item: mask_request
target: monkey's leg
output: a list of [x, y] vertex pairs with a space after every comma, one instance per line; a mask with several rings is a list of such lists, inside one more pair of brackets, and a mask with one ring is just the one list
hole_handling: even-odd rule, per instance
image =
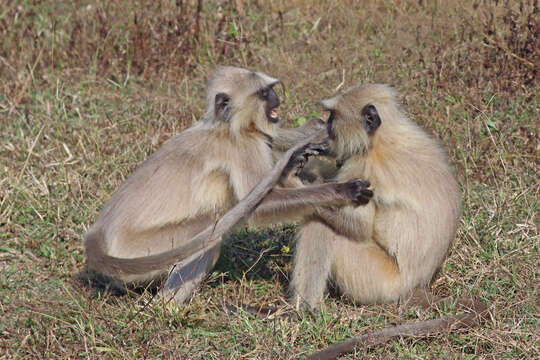
[[293, 300], [297, 309], [304, 304], [306, 304], [313, 308], [319, 307], [323, 300], [324, 293], [327, 286], [327, 281], [330, 275], [332, 256], [332, 248], [333, 234], [331, 230], [323, 224], [316, 221], [312, 221], [303, 226], [298, 236], [295, 255], [295, 263], [292, 277], [291, 288], [293, 295]]
[[354, 241], [341, 236], [336, 236], [336, 240], [332, 242], [333, 251], [332, 252], [333, 259], [331, 272], [332, 278], [337, 284], [342, 292], [347, 296], [361, 303], [375, 303], [395, 301], [402, 295], [401, 276], [399, 269], [395, 260], [386, 253], [382, 248], [372, 241], [360, 242]]
[[195, 289], [206, 276], [211, 269], [213, 268], [219, 257], [220, 253], [221, 243], [205, 252], [201, 251], [196, 253], [187, 259], [175, 265], [181, 270], [172, 272], [171, 276], [160, 293], [167, 300], [173, 298], [177, 305], [184, 303]]
[[[195, 218], [185, 219], [179, 223], [162, 225], [158, 228], [154, 227], [145, 231], [131, 232], [128, 234], [119, 234], [115, 239], [109, 250], [110, 255], [118, 257], [141, 257], [166, 252], [181, 245], [182, 243], [196, 235], [214, 222], [213, 218], [209, 216], [200, 216]], [[168, 268], [164, 265], [164, 271]]]

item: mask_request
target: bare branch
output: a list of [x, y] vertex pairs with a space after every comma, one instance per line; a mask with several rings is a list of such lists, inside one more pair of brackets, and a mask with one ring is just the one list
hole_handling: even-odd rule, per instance
[[412, 337], [427, 336], [450, 331], [459, 328], [472, 328], [480, 325], [482, 321], [482, 314], [486, 309], [485, 305], [479, 305], [477, 311], [473, 311], [468, 313], [446, 317], [442, 317], [435, 319], [390, 327], [368, 333], [331, 346], [324, 350], [311, 355], [306, 359], [311, 360], [322, 360], [335, 359], [339, 356], [348, 353], [361, 349], [365, 349], [369, 347], [382, 344], [395, 337]]

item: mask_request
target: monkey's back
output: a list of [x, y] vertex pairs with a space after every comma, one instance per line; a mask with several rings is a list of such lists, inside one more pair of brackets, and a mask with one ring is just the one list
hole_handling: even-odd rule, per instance
[[[227, 163], [223, 161], [224, 157], [216, 158], [216, 153], [223, 152], [223, 144], [220, 144], [212, 130], [201, 127], [193, 127], [173, 137], [165, 143], [133, 172], [112, 196], [103, 209], [90, 232], [99, 230], [106, 238], [104, 243], [109, 244], [108, 253], [122, 257], [128, 248], [130, 257], [148, 255], [147, 244], [137, 250], [137, 242], [148, 242], [148, 234], [158, 234], [160, 229], [175, 228], [188, 229], [190, 234], [181, 234], [175, 229], [177, 235], [193, 235], [204, 228], [209, 221], [222, 213], [232, 206], [234, 199], [229, 187]], [[159, 246], [152, 246], [152, 253], [163, 251]], [[155, 245], [165, 243], [156, 239], [149, 239]], [[174, 239], [170, 239], [169, 246], [174, 246]], [[170, 236], [171, 232], [165, 230], [164, 235]], [[195, 225], [191, 220], [195, 218], [199, 219]], [[124, 243], [129, 241], [129, 247]]]
[[442, 263], [454, 239], [460, 211], [460, 196], [458, 186], [444, 150], [439, 142], [414, 123], [408, 122], [404, 133], [400, 134], [400, 141], [391, 146], [392, 151], [382, 156], [384, 163], [374, 167], [372, 176], [375, 188], [375, 201], [377, 205], [377, 218], [374, 224], [375, 238], [387, 239], [387, 251], [396, 259], [405, 284], [427, 284]]

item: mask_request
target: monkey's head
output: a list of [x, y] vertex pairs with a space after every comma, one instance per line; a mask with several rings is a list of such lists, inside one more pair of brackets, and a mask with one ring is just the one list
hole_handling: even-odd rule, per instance
[[272, 137], [275, 133], [275, 129], [281, 121], [275, 109], [280, 105], [280, 99], [272, 87], [280, 81], [263, 73], [229, 66], [219, 66], [214, 71], [209, 80], [207, 95], [207, 106], [206, 121], [215, 124], [228, 124], [233, 133], [237, 134], [244, 130], [256, 130]]
[[329, 117], [327, 121], [327, 129], [330, 140], [330, 150], [338, 159], [343, 160], [357, 154], [366, 154], [374, 145], [379, 137], [390, 130], [391, 131], [397, 120], [396, 114], [400, 114], [396, 104], [394, 91], [385, 85], [379, 84], [366, 84], [352, 87], [342, 93], [321, 102], [325, 110], [329, 111]]

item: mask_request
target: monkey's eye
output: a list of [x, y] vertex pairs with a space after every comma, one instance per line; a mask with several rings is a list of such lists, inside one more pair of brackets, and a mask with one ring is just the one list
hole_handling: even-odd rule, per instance
[[260, 90], [260, 94], [261, 98], [266, 99], [268, 98], [269, 92], [268, 88], [265, 88]]

